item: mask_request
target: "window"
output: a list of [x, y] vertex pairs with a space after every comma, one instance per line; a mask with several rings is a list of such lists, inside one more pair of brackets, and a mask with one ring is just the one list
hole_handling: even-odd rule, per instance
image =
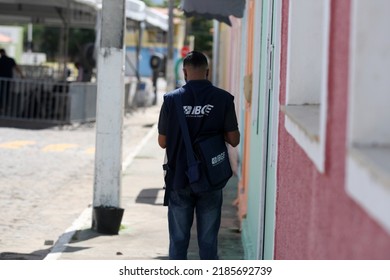
[[361, 0], [354, 0], [352, 4], [352, 19], [350, 45], [349, 96], [348, 137], [346, 187], [349, 194], [375, 219], [390, 233], [390, 109], [390, 81], [389, 77], [390, 65], [390, 37], [388, 31], [390, 24], [390, 18], [387, 14], [390, 10], [390, 0], [375, 0], [371, 1]]
[[286, 129], [307, 154], [320, 172], [324, 172], [325, 160], [325, 144], [327, 97], [327, 83], [329, 32], [329, 15], [330, 5], [329, 0], [291, 0], [289, 10], [288, 54], [287, 71], [287, 84], [286, 105], [282, 109], [285, 114], [285, 125]]

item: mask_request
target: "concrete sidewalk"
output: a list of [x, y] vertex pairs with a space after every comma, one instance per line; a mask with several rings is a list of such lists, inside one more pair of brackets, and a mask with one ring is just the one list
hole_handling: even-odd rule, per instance
[[[91, 221], [92, 211], [90, 207], [86, 209], [68, 230], [61, 236], [45, 259], [76, 260], [140, 260], [167, 259], [169, 242], [167, 220], [167, 207], [162, 206], [164, 192], [163, 187], [163, 176], [162, 165], [164, 158], [164, 151], [157, 145], [157, 129], [154, 125], [136, 151], [125, 160], [125, 168], [122, 179], [122, 198], [121, 207], [125, 209], [121, 227], [118, 235], [103, 235], [91, 230]], [[219, 243], [220, 259], [235, 260], [243, 259], [243, 252], [239, 230], [239, 225], [236, 214], [236, 210], [232, 203], [236, 196], [237, 180], [233, 177], [224, 190], [224, 201]], [[198, 259], [195, 227], [194, 226], [188, 255], [189, 259]]]

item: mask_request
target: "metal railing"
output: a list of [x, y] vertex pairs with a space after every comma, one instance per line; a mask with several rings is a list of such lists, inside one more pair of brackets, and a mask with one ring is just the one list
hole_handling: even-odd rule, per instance
[[[24, 125], [26, 122], [36, 124], [61, 125], [73, 123], [79, 123], [95, 121], [96, 117], [97, 87], [96, 83], [72, 82], [66, 82], [53, 80], [52, 78], [38, 79], [25, 78], [21, 79], [16, 78], [12, 79], [0, 78], [0, 125], [21, 121]], [[125, 113], [137, 108], [150, 106], [152, 105], [153, 93], [151, 86], [151, 82], [147, 79], [140, 82], [134, 77], [126, 80], [125, 85], [125, 103], [124, 105]]]
[[0, 119], [17, 120], [30, 120], [49, 122], [55, 124], [63, 124], [69, 122], [69, 84], [66, 82], [60, 82], [51, 80], [35, 79], [16, 79], [0, 78]]

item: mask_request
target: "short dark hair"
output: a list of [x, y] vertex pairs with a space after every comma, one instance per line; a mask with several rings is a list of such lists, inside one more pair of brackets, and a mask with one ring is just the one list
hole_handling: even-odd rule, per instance
[[1, 48], [0, 50], [0, 54], [5, 55], [6, 53], [5, 49]]
[[190, 65], [194, 67], [195, 68], [202, 68], [200, 67], [208, 68], [208, 62], [207, 58], [202, 52], [196, 51], [190, 51], [185, 57], [183, 61], [183, 66]]

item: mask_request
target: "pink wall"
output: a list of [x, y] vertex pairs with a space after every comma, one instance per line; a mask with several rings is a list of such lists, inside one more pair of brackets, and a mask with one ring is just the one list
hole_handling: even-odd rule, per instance
[[[338, 1], [333, 0], [331, 10], [329, 78], [328, 113], [326, 143], [326, 167], [324, 174], [320, 174], [311, 161], [286, 131], [284, 125], [284, 115], [280, 112], [278, 169], [275, 247], [275, 259], [390, 259], [390, 236], [355, 203], [345, 192], [345, 168], [347, 116], [349, 32], [350, 16], [350, 0]], [[288, 23], [288, 0], [283, 0], [282, 32], [281, 82], [280, 104], [285, 104], [286, 86], [286, 75]]]

